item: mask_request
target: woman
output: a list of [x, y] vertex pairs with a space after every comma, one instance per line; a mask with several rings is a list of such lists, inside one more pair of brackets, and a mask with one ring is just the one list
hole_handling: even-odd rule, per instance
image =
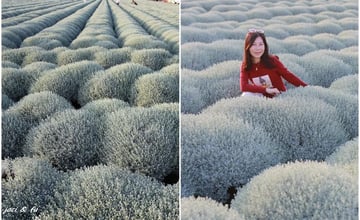
[[287, 90], [282, 79], [283, 78], [295, 86], [307, 86], [307, 84], [288, 70], [280, 61], [278, 57], [274, 55], [270, 55], [264, 32], [263, 30], [255, 29], [250, 29], [246, 35], [244, 49], [244, 55], [240, 73], [240, 87], [243, 92], [242, 96], [250, 95], [263, 96], [271, 98]]

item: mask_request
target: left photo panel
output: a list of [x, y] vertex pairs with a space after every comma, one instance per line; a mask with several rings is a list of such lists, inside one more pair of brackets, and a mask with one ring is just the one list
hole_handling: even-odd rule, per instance
[[128, 0], [10, 0], [3, 1], [1, 19], [2, 47], [1, 90], [2, 94], [1, 159], [2, 176], [1, 185], [1, 219], [179, 219], [179, 46], [179, 3], [174, 1]]

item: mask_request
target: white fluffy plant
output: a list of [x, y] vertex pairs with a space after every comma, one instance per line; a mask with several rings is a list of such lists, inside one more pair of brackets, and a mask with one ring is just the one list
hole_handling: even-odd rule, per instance
[[95, 112], [87, 110], [67, 110], [55, 114], [32, 129], [27, 136], [26, 145], [27, 154], [36, 157], [44, 158], [50, 161], [52, 165], [60, 170], [73, 170], [85, 166], [95, 165], [99, 163], [99, 149], [101, 146], [101, 119]]
[[231, 60], [216, 64], [204, 70], [200, 71], [194, 71], [187, 69], [183, 69], [181, 78], [182, 94], [184, 94], [184, 97], [182, 97], [182, 113], [196, 113], [200, 112], [203, 108], [210, 105], [223, 98], [228, 98], [237, 96], [240, 94], [239, 81], [239, 62], [235, 60]]
[[25, 138], [31, 128], [36, 126], [43, 120], [55, 113], [63, 111], [67, 109], [71, 109], [73, 108], [69, 102], [64, 98], [58, 95], [48, 91], [38, 93], [30, 94], [26, 96], [18, 102], [14, 104], [2, 113], [2, 153], [3, 157], [14, 157], [23, 155]]
[[124, 109], [120, 109], [109, 114], [104, 121], [106, 128], [105, 135], [103, 139], [103, 161], [107, 164], [113, 164], [124, 169], [133, 170], [158, 179], [163, 180], [169, 174], [178, 169], [179, 136], [179, 116], [177, 103], [172, 103], [168, 104], [163, 104], [155, 105], [149, 108], [136, 107]]
[[135, 50], [131, 55], [131, 61], [135, 63], [137, 63], [150, 68], [153, 70], [159, 70], [167, 65], [168, 59], [170, 59], [172, 55], [171, 54], [170, 52], [164, 49], [158, 49], [154, 48], [156, 49], [149, 49]]
[[209, 198], [203, 197], [187, 197], [181, 199], [181, 219], [186, 220], [240, 220], [244, 219], [237, 211], [228, 208], [228, 207]]
[[181, 135], [182, 151], [181, 149], [182, 167], [181, 181], [182, 187], [182, 196], [198, 196], [209, 197], [217, 201], [225, 202], [230, 198], [227, 192], [230, 187], [238, 187], [247, 183], [249, 179], [262, 171], [262, 170], [277, 164], [284, 160], [284, 153], [263, 129], [241, 122], [241, 120], [233, 120], [219, 114], [202, 114], [198, 115], [182, 115], [181, 126], [182, 130]]
[[[344, 63], [343, 61], [332, 56], [328, 55], [323, 51], [323, 54], [317, 53], [310, 53], [303, 56], [300, 60], [299, 64], [303, 66], [306, 70], [306, 74], [304, 74], [302, 79], [309, 84], [321, 86], [325, 87], [329, 87], [333, 81], [343, 76], [353, 74], [353, 67], [348, 64]], [[318, 62], [318, 57], [321, 56], [324, 62]]]
[[100, 165], [69, 172], [68, 176], [61, 181], [55, 189], [55, 195], [53, 200], [49, 203], [45, 210], [39, 217], [39, 219], [120, 219], [126, 220], [135, 219], [151, 220], [156, 219], [162, 220], [179, 218], [178, 185], [170, 185], [166, 186], [152, 178], [126, 170], [122, 170], [117, 167]]
[[160, 103], [164, 103], [179, 102], [179, 76], [178, 72], [168, 73], [160, 71], [150, 74], [146, 74], [140, 77], [135, 81], [134, 86], [132, 92], [134, 103], [137, 106], [143, 106], [147, 107], [156, 104]]
[[245, 219], [272, 219], [276, 220], [301, 219], [357, 219], [358, 213], [358, 201], [357, 180], [349, 174], [341, 169], [322, 163], [310, 161], [298, 162], [275, 166], [266, 170], [259, 175], [255, 177], [244, 187], [239, 190], [235, 198], [232, 202], [231, 207], [245, 216]]
[[347, 133], [349, 138], [353, 138], [358, 136], [358, 98], [355, 96], [349, 94], [343, 93], [339, 91], [325, 88], [318, 86], [308, 86], [305, 88], [298, 88], [290, 90], [281, 97], [286, 97], [292, 99], [296, 99], [297, 97], [308, 98], [316, 98], [334, 107], [336, 111], [336, 115], [338, 116], [343, 127]]
[[206, 113], [215, 113], [227, 115], [234, 121], [243, 121], [251, 124], [256, 127], [260, 127], [266, 131], [270, 136], [272, 140], [277, 142], [279, 146], [287, 153], [287, 160], [323, 160], [335, 150], [337, 146], [347, 141], [348, 136], [342, 124], [339, 115], [334, 107], [316, 98], [289, 97], [270, 99], [259, 97], [238, 97], [231, 99], [225, 99], [220, 101], [203, 111]]
[[358, 156], [359, 138], [357, 137], [345, 143], [337, 148], [335, 152], [325, 159], [328, 164], [338, 166], [345, 169], [346, 170], [355, 177], [358, 178]]
[[[8, 159], [2, 161], [2, 178], [1, 182], [2, 190], [2, 219], [34, 219], [35, 216], [42, 212], [50, 201], [52, 201], [55, 193], [55, 187], [58, 182], [62, 180], [63, 176], [61, 173], [54, 168], [45, 160], [25, 157], [19, 157], [12, 160]], [[17, 208], [17, 212], [5, 212], [12, 208]], [[26, 211], [21, 213], [21, 209]]]
[[89, 102], [99, 99], [106, 98], [115, 98], [120, 99], [127, 102], [131, 102], [131, 91], [133, 87], [135, 82], [140, 76], [153, 72], [150, 68], [144, 66], [139, 64], [128, 62], [130, 63], [126, 63], [114, 66], [104, 71], [99, 72], [92, 76], [85, 84], [80, 87], [78, 97], [79, 102], [82, 106]]
[[80, 87], [88, 81], [95, 73], [103, 69], [100, 65], [95, 62], [91, 61], [81, 61], [79, 62], [73, 63], [56, 68], [48, 72], [41, 77], [34, 83], [30, 89], [30, 92], [51, 91], [65, 98], [70, 101], [74, 102], [78, 102], [77, 98]]
[[22, 69], [8, 68], [4, 68], [2, 69], [1, 78], [1, 87], [2, 94], [6, 94], [7, 96], [15, 101], [19, 101], [20, 99], [28, 94], [29, 87], [31, 86], [31, 79], [32, 79], [28, 72]]
[[357, 96], [358, 94], [358, 79], [359, 75], [357, 74], [352, 75], [344, 76], [332, 82], [329, 88], [333, 90], [341, 91], [345, 93], [350, 94]]

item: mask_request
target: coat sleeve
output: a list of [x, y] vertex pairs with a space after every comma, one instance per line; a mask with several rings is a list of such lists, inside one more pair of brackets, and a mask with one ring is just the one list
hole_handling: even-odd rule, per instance
[[247, 92], [260, 93], [265, 94], [267, 89], [261, 86], [257, 86], [251, 83], [249, 83], [249, 79], [248, 74], [243, 71], [242, 72], [242, 68], [240, 68], [240, 90], [243, 92]]
[[307, 86], [307, 84], [294, 74], [287, 69], [280, 61], [278, 56], [274, 56], [273, 61], [274, 59], [274, 64], [276, 65], [277, 71], [280, 75], [281, 76], [286, 80], [295, 86], [299, 87], [300, 86]]

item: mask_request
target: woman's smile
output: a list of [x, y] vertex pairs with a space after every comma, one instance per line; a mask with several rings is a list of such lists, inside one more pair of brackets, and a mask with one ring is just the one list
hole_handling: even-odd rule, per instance
[[263, 54], [265, 50], [265, 46], [263, 41], [261, 37], [257, 37], [259, 38], [256, 38], [254, 42], [250, 48], [250, 53], [253, 58], [260, 58]]

